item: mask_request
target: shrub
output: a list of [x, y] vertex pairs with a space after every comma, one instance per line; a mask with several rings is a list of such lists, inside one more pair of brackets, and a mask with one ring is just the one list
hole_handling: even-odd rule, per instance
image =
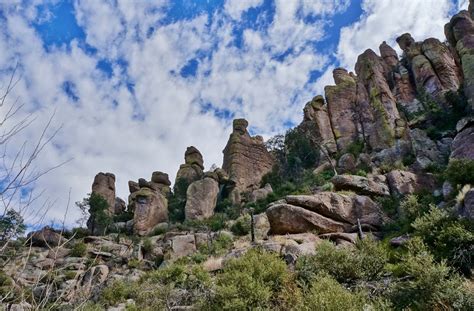
[[11, 239], [17, 238], [19, 236], [23, 235], [26, 229], [26, 225], [24, 224], [24, 220], [22, 216], [18, 212], [13, 209], [8, 209], [4, 214], [0, 216], [0, 244], [1, 244]]
[[251, 227], [251, 215], [250, 217], [249, 213], [238, 218], [235, 223], [231, 226], [231, 230], [235, 235], [240, 236], [246, 235], [250, 233]]
[[450, 270], [444, 262], [436, 263], [425, 245], [420, 239], [414, 238], [407, 244], [408, 252], [402, 258], [398, 268], [398, 272], [400, 276], [404, 276], [406, 280], [398, 282], [393, 286], [391, 294], [391, 299], [397, 310], [413, 309], [414, 310], [448, 310], [453, 309], [464, 310], [468, 310], [470, 304], [474, 302], [472, 293], [469, 293], [464, 286], [460, 277], [452, 274]]
[[74, 244], [71, 250], [70, 255], [72, 257], [82, 257], [86, 254], [87, 250], [87, 245], [83, 242], [78, 242]]
[[115, 280], [112, 284], [108, 286], [102, 291], [100, 300], [107, 305], [115, 305], [126, 300], [135, 298], [139, 290], [137, 282], [129, 282], [122, 280]]
[[315, 310], [315, 306], [318, 310], [325, 311], [354, 310], [367, 310], [366, 306], [369, 304], [366, 295], [360, 292], [353, 293], [343, 287], [334, 279], [328, 275], [323, 273], [319, 273], [310, 285], [310, 288], [304, 296], [305, 298], [303, 303], [295, 309], [300, 310]]
[[220, 255], [226, 252], [232, 245], [233, 241], [231, 236], [227, 234], [223, 233], [221, 233], [209, 243], [201, 244], [199, 247], [199, 252], [206, 255]]
[[324, 241], [316, 247], [316, 255], [303, 256], [298, 259], [296, 266], [299, 280], [306, 285], [312, 283], [317, 276], [319, 272], [323, 271], [333, 277], [340, 282], [348, 282], [360, 279], [365, 280], [372, 280], [376, 279], [381, 275], [388, 260], [388, 252], [383, 248], [382, 244], [377, 242], [370, 237], [357, 242], [355, 248], [338, 248], [332, 243], [328, 241]]
[[129, 268], [136, 269], [140, 266], [140, 260], [139, 260], [135, 258], [131, 258], [133, 259], [129, 259], [127, 264]]
[[142, 251], [146, 254], [152, 253], [151, 252], [153, 248], [153, 245], [150, 238], [146, 238], [143, 240], [142, 247]]
[[449, 163], [447, 168], [445, 172], [445, 178], [454, 185], [459, 185], [474, 184], [474, 160], [462, 159], [464, 160], [451, 160]]
[[[298, 296], [296, 288], [287, 288], [291, 285], [292, 276], [284, 261], [275, 254], [254, 249], [248, 251], [245, 255], [237, 259], [232, 259], [227, 262], [222, 273], [217, 276], [215, 294], [209, 303], [208, 308], [212, 310], [257, 310], [276, 309], [285, 302], [280, 301], [280, 297], [294, 298]], [[289, 292], [293, 292], [293, 295], [283, 295]]]
[[346, 153], [348, 153], [353, 154], [356, 159], [364, 150], [365, 146], [365, 145], [364, 141], [360, 140], [357, 140], [353, 142], [346, 148]]

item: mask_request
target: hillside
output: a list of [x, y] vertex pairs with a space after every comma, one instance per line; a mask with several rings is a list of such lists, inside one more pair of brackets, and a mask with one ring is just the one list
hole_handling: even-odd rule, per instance
[[14, 224], [2, 220], [0, 242], [0, 310], [240, 310], [474, 310], [474, 1], [470, 0], [469, 10], [454, 15], [445, 27], [446, 43], [430, 37], [418, 42], [408, 33], [399, 35], [396, 41], [403, 52], [401, 56], [384, 41], [377, 52], [369, 49], [358, 56], [354, 73], [338, 67], [333, 73], [335, 85], [326, 86], [324, 95], [316, 96], [304, 106], [304, 118], [298, 126], [265, 142], [261, 136], [250, 136], [246, 119], [235, 119], [227, 144], [223, 149], [223, 167], [204, 171], [204, 158], [194, 145], [187, 148], [173, 186], [167, 173], [156, 171], [150, 177], [128, 182], [130, 193], [126, 200], [116, 197], [115, 174], [99, 172], [94, 178], [90, 194], [76, 204], [87, 218], [86, 228], [65, 229], [46, 227], [25, 237], [13, 238]]

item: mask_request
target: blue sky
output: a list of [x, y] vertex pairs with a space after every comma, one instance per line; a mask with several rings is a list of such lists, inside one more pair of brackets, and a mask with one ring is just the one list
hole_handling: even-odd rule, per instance
[[[34, 114], [35, 122], [19, 134], [7, 153], [10, 161], [26, 140], [29, 149], [54, 112], [53, 126], [62, 128], [60, 132], [36, 160], [36, 169], [43, 170], [69, 159], [73, 160], [47, 175], [30, 187], [35, 191], [45, 191], [45, 198], [51, 206], [44, 221], [62, 219], [70, 190], [71, 202], [78, 201], [89, 192], [93, 176], [101, 170], [116, 173], [118, 195], [127, 198], [127, 181], [150, 176], [155, 169], [167, 172], [173, 180], [179, 166], [184, 160], [186, 146], [195, 145], [203, 154], [206, 167], [222, 164], [222, 151], [230, 133], [232, 119], [243, 117], [249, 120], [251, 133], [261, 135], [265, 138], [284, 132], [301, 121], [303, 107], [312, 97], [323, 93], [324, 86], [333, 83], [332, 70], [339, 65], [352, 71], [357, 56], [369, 47], [378, 52], [378, 45], [384, 40], [398, 50], [394, 38], [408, 31], [418, 40], [434, 37], [444, 40], [443, 27], [453, 13], [467, 6], [467, 0], [197, 0], [157, 0], [153, 1], [109, 0], [0, 0], [0, 87], [4, 86], [14, 64], [18, 63], [20, 80], [10, 98], [19, 98], [24, 107], [15, 118], [20, 119], [30, 113]], [[72, 206], [67, 214], [68, 223], [72, 223], [79, 213]]]

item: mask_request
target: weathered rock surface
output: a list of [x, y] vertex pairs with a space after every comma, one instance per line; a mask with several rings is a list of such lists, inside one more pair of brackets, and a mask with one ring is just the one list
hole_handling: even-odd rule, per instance
[[249, 196], [249, 200], [248, 200], [250, 203], [255, 202], [259, 200], [264, 199], [270, 194], [273, 193], [273, 190], [270, 184], [266, 184], [263, 188], [258, 189], [251, 192]]
[[269, 220], [272, 234], [301, 233], [316, 230], [320, 233], [343, 232], [348, 232], [352, 230], [359, 220], [362, 226], [379, 227], [383, 222], [383, 214], [377, 204], [368, 197], [356, 195], [346, 195], [330, 192], [323, 192], [313, 195], [296, 195], [288, 196], [283, 200], [270, 205], [266, 212]]
[[134, 232], [139, 235], [145, 235], [150, 233], [157, 224], [168, 221], [168, 203], [166, 198], [160, 193], [147, 188], [142, 188], [138, 191], [133, 193], [134, 199], [129, 207], [134, 211]]
[[196, 252], [195, 236], [193, 235], [178, 235], [180, 236], [175, 236], [172, 240], [172, 248], [173, 254], [172, 252], [173, 259], [175, 259], [189, 255], [195, 252]]
[[408, 171], [398, 170], [393, 170], [386, 175], [389, 187], [392, 195], [399, 196], [410, 194], [424, 190], [433, 191], [435, 187], [435, 180], [433, 176], [428, 174], [416, 174]]
[[57, 232], [53, 229], [48, 226], [44, 226], [41, 230], [32, 232], [28, 234], [28, 238], [31, 242], [33, 246], [45, 247], [46, 246], [52, 247], [60, 245], [64, 240], [60, 233]]
[[474, 188], [472, 188], [465, 194], [464, 199], [460, 207], [459, 214], [460, 215], [474, 221]]
[[186, 149], [185, 156], [185, 163], [181, 165], [177, 173], [175, 181], [175, 189], [180, 180], [184, 182], [188, 185], [195, 181], [202, 179], [204, 166], [203, 165], [203, 159], [202, 155], [196, 147], [191, 146]]
[[425, 131], [416, 128], [409, 131], [412, 144], [413, 151], [416, 157], [416, 161], [420, 168], [424, 168], [428, 167], [431, 163], [442, 163], [449, 155], [449, 153], [443, 152], [435, 142], [429, 138]]
[[389, 196], [390, 192], [388, 186], [385, 181], [385, 176], [375, 176], [378, 178], [369, 178], [361, 176], [353, 175], [335, 175], [331, 180], [335, 187], [335, 191], [353, 191], [359, 194], [373, 196]]
[[237, 119], [233, 121], [233, 131], [223, 152], [224, 153], [223, 168], [228, 174], [231, 181], [235, 183], [235, 187], [241, 192], [246, 192], [259, 188], [261, 178], [266, 174], [271, 171], [275, 160], [267, 150], [263, 142], [263, 138], [259, 136], [251, 137], [247, 130], [248, 122], [244, 119]]
[[115, 193], [115, 175], [111, 173], [105, 173], [99, 172], [95, 177], [92, 186], [92, 193], [99, 195], [104, 198], [107, 202], [109, 209], [109, 213], [113, 214], [115, 203], [116, 194]]
[[216, 204], [219, 191], [219, 185], [217, 181], [212, 178], [207, 177], [201, 180], [193, 182], [187, 189], [187, 197], [185, 209], [185, 218], [188, 220], [201, 220], [209, 218], [213, 215]]
[[463, 126], [459, 126], [457, 127], [459, 130], [452, 143], [452, 152], [450, 157], [454, 159], [469, 159], [474, 160], [474, 120], [466, 121], [464, 123], [462, 119], [458, 124], [462, 122]]
[[326, 103], [323, 97], [319, 95], [315, 97], [304, 106], [304, 118], [302, 122], [298, 127], [298, 128], [305, 136], [308, 139], [312, 142], [314, 148], [318, 149], [321, 147], [325, 148], [329, 153], [333, 153], [337, 151], [336, 142], [332, 130]]

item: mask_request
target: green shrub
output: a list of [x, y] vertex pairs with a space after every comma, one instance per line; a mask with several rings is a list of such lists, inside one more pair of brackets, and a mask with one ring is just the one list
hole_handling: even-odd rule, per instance
[[143, 241], [142, 245], [142, 249], [143, 253], [148, 254], [152, 252], [153, 246], [152, 242], [150, 238], [145, 238]]
[[135, 258], [131, 258], [133, 259], [129, 259], [127, 264], [128, 266], [128, 268], [137, 269], [140, 265], [140, 260], [139, 260]]
[[356, 140], [350, 144], [346, 149], [346, 153], [348, 153], [353, 154], [356, 159], [365, 149], [365, 145], [364, 141], [360, 140]]
[[235, 223], [231, 226], [231, 230], [235, 235], [240, 236], [246, 235], [250, 233], [251, 227], [251, 215], [250, 217], [249, 213], [238, 218]]
[[139, 290], [138, 284], [135, 282], [129, 282], [121, 280], [115, 280], [112, 284], [108, 286], [102, 291], [100, 300], [107, 305], [115, 305], [122, 302], [126, 300], [135, 298]]
[[82, 257], [86, 254], [87, 250], [87, 245], [83, 242], [78, 242], [74, 244], [71, 250], [70, 255], [72, 257]]
[[[293, 298], [297, 296], [293, 289], [286, 288], [291, 284], [292, 276], [284, 261], [275, 254], [253, 249], [248, 251], [245, 255], [237, 259], [232, 259], [227, 262], [222, 273], [217, 276], [215, 294], [206, 308], [213, 310], [263, 310], [276, 309], [285, 303], [281, 301], [281, 297]], [[284, 295], [289, 292], [293, 292], [293, 295]]]
[[461, 310], [468, 310], [470, 304], [474, 302], [473, 294], [468, 292], [459, 276], [452, 274], [449, 268], [444, 262], [436, 263], [433, 257], [420, 239], [414, 238], [407, 244], [408, 252], [402, 257], [401, 262], [398, 267], [398, 274], [406, 279], [396, 283], [391, 290], [391, 299], [397, 310], [450, 310], [454, 309]]
[[381, 244], [369, 237], [361, 241], [357, 241], [355, 248], [338, 248], [332, 243], [328, 241], [324, 241], [316, 247], [316, 255], [304, 256], [299, 258], [296, 265], [296, 269], [299, 279], [302, 283], [307, 285], [313, 282], [319, 272], [324, 271], [340, 282], [348, 282], [359, 279], [366, 280], [373, 280], [378, 278], [384, 271], [384, 267], [388, 260], [388, 253]]
[[361, 310], [359, 311], [367, 310], [367, 307], [370, 303], [366, 295], [361, 292], [353, 293], [343, 287], [334, 279], [328, 275], [323, 273], [319, 273], [310, 285], [310, 289], [304, 294], [304, 300], [302, 304], [295, 309], [300, 310], [314, 310], [329, 311], [352, 310]]
[[449, 163], [447, 168], [445, 172], [445, 178], [454, 185], [459, 185], [474, 184], [474, 160], [463, 159], [461, 160], [451, 160]]
[[224, 253], [232, 246], [233, 242], [232, 238], [230, 235], [223, 233], [219, 233], [210, 243], [206, 243], [199, 246], [199, 252], [206, 255], [220, 255]]

